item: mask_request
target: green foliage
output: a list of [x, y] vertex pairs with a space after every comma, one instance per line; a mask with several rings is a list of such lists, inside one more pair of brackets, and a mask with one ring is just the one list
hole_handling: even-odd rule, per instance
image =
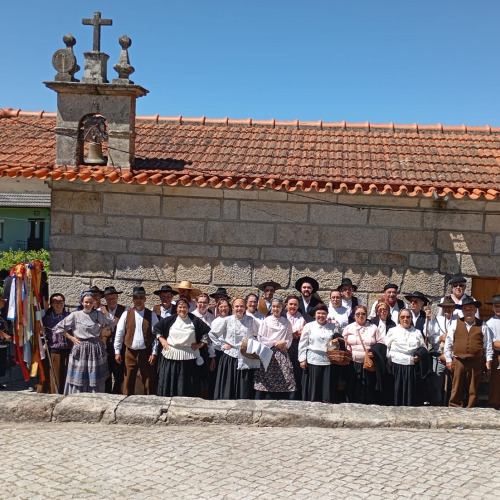
[[19, 263], [30, 262], [34, 260], [41, 260], [44, 264], [44, 269], [49, 275], [50, 252], [44, 249], [24, 251], [22, 250], [13, 250], [12, 248], [8, 251], [0, 252], [0, 270], [4, 270], [10, 271], [15, 264]]

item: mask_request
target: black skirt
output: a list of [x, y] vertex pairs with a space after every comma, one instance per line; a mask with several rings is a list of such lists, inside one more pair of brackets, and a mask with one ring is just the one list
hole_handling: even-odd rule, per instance
[[382, 400], [382, 394], [378, 391], [375, 390], [376, 382], [376, 373], [366, 371], [363, 367], [363, 363], [351, 362], [346, 368], [345, 374], [346, 378], [346, 389], [347, 401], [352, 403], [371, 404], [381, 404]]
[[338, 403], [338, 391], [340, 372], [340, 366], [332, 364], [330, 365], [315, 365], [308, 363], [306, 370], [303, 370], [302, 379], [302, 398], [304, 401]]
[[232, 357], [227, 354], [223, 353], [218, 363], [216, 380], [215, 385], [214, 400], [225, 399], [229, 400], [236, 399], [255, 399], [254, 380], [254, 369], [237, 370], [238, 363], [238, 359]]
[[416, 397], [416, 383], [417, 379], [414, 365], [403, 365], [392, 363], [392, 369], [394, 377], [394, 406], [414, 406], [417, 404]]
[[298, 346], [300, 339], [296, 339], [294, 338], [290, 347], [288, 351], [289, 356], [292, 363], [294, 376], [296, 385], [295, 397], [292, 398], [299, 400], [302, 398], [302, 381], [303, 371], [300, 366], [300, 363], [298, 359]]
[[188, 360], [174, 360], [166, 359], [161, 354], [158, 369], [157, 395], [169, 397], [177, 396], [190, 397], [200, 397], [200, 370], [196, 363], [196, 359]]

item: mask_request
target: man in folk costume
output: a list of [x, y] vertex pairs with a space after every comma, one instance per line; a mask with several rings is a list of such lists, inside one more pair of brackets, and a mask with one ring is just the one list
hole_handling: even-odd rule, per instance
[[[124, 360], [125, 366], [125, 374], [123, 386], [123, 395], [134, 395], [137, 375], [139, 369], [144, 386], [144, 393], [148, 395], [156, 395], [156, 362], [158, 347], [158, 341], [153, 337], [152, 330], [158, 321], [156, 314], [145, 307], [146, 295], [144, 288], [141, 286], [133, 288], [133, 299], [134, 307], [123, 313], [117, 325], [114, 347], [116, 363], [121, 364]], [[125, 358], [123, 361], [121, 353], [122, 344], [126, 345]]]
[[310, 277], [306, 276], [297, 280], [294, 287], [301, 293], [301, 297], [299, 300], [299, 306], [298, 311], [300, 311], [306, 322], [310, 322], [314, 321], [312, 314], [313, 309], [318, 305], [324, 303], [316, 294], [319, 289], [319, 285], [318, 281]]
[[[456, 274], [451, 277], [449, 284], [451, 289], [451, 293], [449, 296], [454, 302], [458, 306], [462, 304], [462, 301], [469, 297], [475, 299], [465, 293], [467, 285], [465, 277], [461, 274]], [[461, 309], [457, 307], [457, 310], [454, 312], [460, 317], [464, 317]], [[476, 315], [477, 318], [481, 318], [479, 317], [479, 310]], [[440, 300], [441, 303], [444, 299], [444, 296]], [[438, 314], [443, 315], [442, 311]]]
[[276, 291], [277, 290], [282, 288], [281, 285], [276, 282], [272, 281], [267, 281], [260, 284], [257, 288], [263, 292], [264, 296], [259, 301], [258, 305], [257, 310], [265, 316], [271, 315], [271, 301]]
[[410, 303], [408, 308], [411, 312], [412, 316], [412, 325], [421, 332], [424, 337], [426, 336], [427, 328], [427, 323], [430, 319], [431, 315], [431, 311], [428, 307], [425, 311], [423, 307], [429, 304], [429, 300], [422, 292], [416, 291], [411, 294], [405, 295], [405, 299]]
[[[447, 369], [453, 372], [452, 390], [449, 405], [453, 407], [472, 407], [476, 405], [479, 385], [481, 381], [484, 368], [491, 370], [493, 355], [492, 339], [493, 335], [487, 323], [475, 317], [477, 311], [483, 304], [468, 296], [458, 307], [462, 309], [463, 317], [457, 320], [455, 328], [451, 327], [446, 338], [444, 350]], [[464, 389], [466, 390], [467, 395], [464, 401]]]
[[376, 311], [377, 303], [381, 300], [385, 302], [388, 306], [391, 319], [397, 326], [399, 318], [399, 312], [406, 307], [403, 300], [397, 298], [398, 289], [398, 285], [392, 283], [388, 283], [388, 284], [384, 286], [384, 295], [380, 299], [375, 301], [372, 306], [368, 319], [372, 319], [376, 317]]
[[349, 324], [355, 321], [354, 315], [354, 311], [357, 305], [363, 305], [362, 300], [352, 294], [357, 290], [357, 286], [353, 284], [352, 280], [348, 278], [343, 278], [340, 285], [338, 286], [337, 290], [341, 292], [342, 298], [342, 304], [347, 310]]
[[180, 297], [186, 298], [189, 302], [189, 312], [193, 312], [196, 308], [196, 304], [195, 297], [201, 293], [200, 289], [194, 287], [190, 281], [184, 280], [179, 283], [179, 285], [173, 287], [173, 289], [178, 291]]
[[446, 361], [444, 357], [444, 347], [447, 333], [452, 327], [456, 329], [456, 321], [459, 315], [455, 314], [456, 306], [455, 302], [447, 295], [442, 302], [437, 306], [441, 308], [443, 315], [438, 315], [433, 319], [428, 322], [428, 340], [432, 347], [430, 353], [432, 357], [434, 376], [428, 378], [429, 382], [428, 387], [429, 400], [432, 405], [439, 406], [446, 404], [447, 396], [451, 389], [451, 380], [450, 373], [446, 368]]
[[493, 316], [486, 322], [492, 332], [493, 359], [489, 384], [489, 396], [488, 405], [493, 408], [500, 409], [500, 295], [493, 295], [492, 302], [487, 302], [488, 305], [492, 305], [493, 312]]
[[175, 306], [172, 301], [174, 296], [179, 294], [171, 286], [167, 285], [163, 285], [160, 289], [153, 292], [155, 295], [159, 296], [161, 303], [154, 305], [153, 310], [157, 317], [158, 321], [164, 318], [171, 316], [175, 313]]
[[[122, 394], [122, 386], [124, 378], [124, 369], [123, 364], [118, 364], [115, 359], [114, 344], [115, 336], [111, 330], [107, 328], [103, 328], [101, 332], [101, 339], [103, 342], [107, 353], [110, 376], [106, 381], [105, 392], [109, 393], [118, 394]], [[103, 293], [106, 305], [101, 305], [100, 310], [113, 319], [117, 324], [122, 315], [125, 311], [126, 307], [118, 303], [118, 295], [123, 293], [117, 291], [114, 286], [107, 286]], [[120, 355], [124, 356], [125, 350], [123, 347]]]

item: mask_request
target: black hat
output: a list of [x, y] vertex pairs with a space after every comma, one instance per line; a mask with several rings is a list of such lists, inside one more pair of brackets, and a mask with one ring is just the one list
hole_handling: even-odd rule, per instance
[[314, 317], [316, 312], [320, 310], [322, 310], [328, 312], [328, 308], [325, 304], [321, 302], [314, 307], [311, 312], [311, 316]]
[[313, 289], [313, 293], [317, 292], [319, 289], [319, 284], [317, 280], [308, 276], [306, 276], [299, 279], [295, 282], [295, 287], [299, 292], [301, 291], [301, 287], [304, 283], [308, 283], [312, 285]]
[[462, 304], [457, 304], [456, 307], [460, 309], [461, 309], [466, 305], [473, 305], [477, 308], [478, 308], [482, 307], [482, 303], [480, 301], [476, 301], [473, 297], [467, 296], [466, 298], [462, 300]]
[[499, 304], [500, 302], [500, 295], [493, 295], [491, 300], [493, 301], [489, 302], [486, 302], [486, 304], [491, 305], [495, 304]]
[[348, 278], [344, 278], [341, 280], [341, 284], [338, 286], [337, 290], [340, 291], [342, 287], [342, 286], [347, 285], [352, 286], [354, 291], [356, 291], [358, 287], [352, 283], [352, 280]]
[[135, 296], [146, 296], [146, 293], [144, 287], [140, 286], [135, 286], [137, 287], [133, 287], [133, 291], [132, 295]]
[[411, 294], [405, 295], [405, 299], [408, 301], [412, 300], [410, 299], [413, 298], [417, 298], [423, 301], [425, 305], [429, 303], [429, 300], [422, 292], [416, 291]]
[[88, 290], [92, 293], [99, 293], [101, 298], [105, 297], [104, 296], [104, 293], [98, 287], [94, 285]]
[[397, 292], [398, 288], [398, 285], [392, 283], [388, 283], [388, 284], [384, 286], [383, 290], [385, 291], [389, 289], [396, 289]]
[[466, 283], [466, 278], [461, 274], [456, 274], [452, 276], [449, 282], [450, 285], [461, 283]]
[[208, 296], [215, 299], [222, 298], [224, 298], [229, 300], [230, 298], [227, 293], [227, 292], [226, 288], [220, 287], [218, 287], [216, 291]]
[[104, 296], [112, 294], [121, 294], [124, 292], [120, 292], [116, 291], [116, 290], [114, 286], [109, 286], [107, 287], [106, 287], [103, 293]]
[[281, 289], [282, 287], [281, 285], [276, 282], [272, 281], [266, 281], [257, 286], [258, 289], [262, 291], [268, 286], [272, 286], [275, 290]]
[[160, 296], [161, 293], [168, 292], [172, 294], [173, 296], [178, 295], [178, 292], [172, 289], [172, 287], [168, 285], [163, 285], [160, 289], [153, 292], [155, 295]]

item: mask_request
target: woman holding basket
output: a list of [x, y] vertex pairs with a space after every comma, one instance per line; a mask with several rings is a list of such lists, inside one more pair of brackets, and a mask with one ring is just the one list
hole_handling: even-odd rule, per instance
[[339, 332], [338, 327], [331, 323], [327, 322], [328, 309], [326, 305], [320, 304], [312, 311], [315, 321], [306, 324], [303, 328], [298, 347], [298, 359], [303, 370], [302, 387], [302, 397], [303, 401], [337, 402], [337, 394], [341, 366], [331, 363], [327, 353], [327, 343], [334, 338], [342, 338]]

